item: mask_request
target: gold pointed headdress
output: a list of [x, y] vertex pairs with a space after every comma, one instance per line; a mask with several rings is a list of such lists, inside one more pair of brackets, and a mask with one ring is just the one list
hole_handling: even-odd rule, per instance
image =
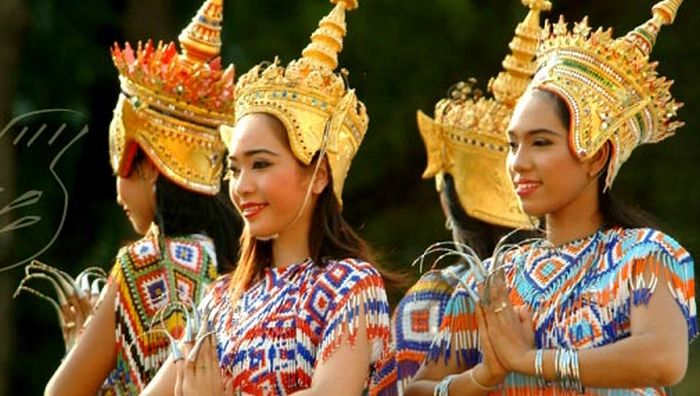
[[[347, 88], [344, 69], [341, 74], [334, 72], [338, 64], [337, 55], [342, 48], [342, 40], [346, 33], [345, 11], [357, 8], [357, 0], [330, 0], [336, 5], [330, 13], [320, 21], [318, 29], [311, 35], [311, 43], [303, 50], [301, 58], [291, 62], [284, 68], [277, 59], [272, 63], [263, 63], [254, 67], [239, 78], [236, 87], [237, 96], [235, 106], [237, 120], [251, 113], [267, 113], [279, 119], [286, 128], [292, 152], [303, 163], [309, 165], [318, 152], [325, 152], [331, 169], [334, 193], [341, 206], [343, 185], [351, 162], [367, 130], [368, 118], [364, 104], [356, 98], [354, 90]], [[221, 131], [224, 142], [230, 143], [232, 128], [222, 127]]]
[[423, 178], [436, 177], [437, 187], [440, 192], [443, 172], [453, 176], [458, 197], [466, 213], [475, 218], [489, 223], [512, 228], [524, 227], [529, 228], [533, 226], [528, 216], [522, 212], [511, 182], [507, 174], [505, 163], [508, 151], [506, 132], [516, 101], [525, 91], [535, 71], [534, 59], [540, 34], [540, 12], [551, 8], [550, 2], [543, 0], [523, 0], [523, 4], [531, 8], [526, 17], [517, 27], [514, 37], [509, 46], [512, 52], [505, 59], [502, 64], [505, 70], [489, 82], [488, 88], [494, 98], [483, 97], [480, 91], [472, 89], [475, 81], [461, 82], [451, 88], [449, 96], [436, 104], [434, 120], [418, 110], [418, 125], [428, 153], [428, 163]]
[[614, 39], [610, 29], [604, 31], [600, 28], [593, 33], [585, 18], [570, 31], [562, 16], [555, 25], [546, 24], [538, 51], [538, 70], [533, 80], [532, 87], [546, 89], [560, 96], [568, 105], [571, 115], [569, 142], [572, 151], [582, 160], [590, 158], [607, 142], [611, 142], [612, 152], [608, 166], [605, 188], [610, 188], [620, 168], [637, 146], [647, 143], [655, 143], [672, 135], [684, 123], [673, 120], [681, 104], [673, 99], [670, 93], [672, 82], [658, 76], [655, 62], [649, 62], [649, 56], [661, 26], [672, 23], [682, 0], [665, 0], [654, 5], [652, 9], [653, 17], [621, 38]]
[[179, 54], [175, 43], [153, 45], [150, 39], [144, 46], [140, 42], [135, 52], [128, 42], [122, 50], [116, 43], [112, 50], [112, 57], [120, 75], [121, 91], [110, 127], [110, 154], [111, 164], [116, 174], [126, 176], [130, 173], [134, 156], [139, 146], [165, 176], [179, 185], [192, 191], [213, 195], [219, 191], [225, 149], [218, 132], [219, 125], [234, 123], [234, 70], [232, 64], [222, 71], [219, 55], [221, 45], [220, 34], [224, 0], [206, 0], [187, 28], [178, 36], [183, 54]]

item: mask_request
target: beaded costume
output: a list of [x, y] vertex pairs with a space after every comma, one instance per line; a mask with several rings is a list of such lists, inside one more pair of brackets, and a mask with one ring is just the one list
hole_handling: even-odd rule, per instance
[[463, 275], [466, 268], [459, 263], [446, 268], [430, 271], [424, 274], [406, 293], [397, 306], [392, 317], [392, 356], [386, 361], [381, 363], [373, 380], [371, 394], [389, 395], [402, 394], [403, 390], [421, 366], [439, 329], [448, 302], [459, 280]]
[[[536, 350], [554, 349], [558, 382], [546, 383], [539, 377], [510, 373], [496, 394], [504, 392], [511, 395], [548, 394], [665, 394], [664, 388], [624, 389], [586, 389], [581, 387], [577, 360], [567, 360], [581, 349], [602, 347], [631, 336], [631, 309], [647, 304], [657, 287], [667, 287], [686, 321], [689, 342], [698, 334], [694, 287], [694, 264], [690, 255], [671, 237], [650, 228], [629, 229], [615, 227], [600, 230], [586, 238], [555, 247], [539, 240], [509, 251], [499, 258], [510, 294], [509, 299], [515, 309], [523, 307], [533, 312]], [[537, 55], [538, 69], [529, 88], [547, 90], [562, 97], [571, 114], [569, 145], [574, 154], [583, 161], [593, 156], [603, 144], [610, 143], [612, 153], [604, 186], [610, 187], [621, 165], [639, 144], [656, 142], [671, 135], [681, 123], [672, 120], [679, 106], [669, 94], [670, 83], [657, 76], [654, 63], [648, 62], [651, 48], [661, 26], [673, 22], [681, 0], [665, 0], [652, 7], [653, 18], [620, 39], [613, 39], [610, 31], [592, 31], [585, 19], [569, 31], [564, 19], [544, 29]], [[474, 300], [468, 296], [477, 290], [475, 273], [470, 271], [450, 301], [440, 331], [431, 348], [429, 359], [451, 359], [464, 368], [474, 367], [481, 359]], [[562, 363], [575, 368], [562, 377]], [[535, 371], [541, 371], [541, 364], [536, 356]]]
[[[543, 240], [536, 240], [495, 256], [504, 273], [510, 301], [515, 309], [526, 308], [533, 313], [536, 352], [534, 377], [511, 372], [500, 388], [490, 393], [516, 395], [543, 394], [665, 394], [664, 388], [624, 389], [586, 389], [582, 387], [578, 359], [578, 350], [602, 347], [631, 336], [631, 311], [647, 304], [657, 287], [667, 287], [686, 321], [688, 341], [692, 340], [698, 333], [694, 286], [694, 264], [692, 258], [675, 240], [659, 231], [647, 228], [626, 229], [612, 225], [585, 238], [555, 247]], [[669, 90], [671, 83], [656, 74], [656, 63], [648, 61], [651, 50], [661, 26], [672, 23], [682, 0], [665, 0], [652, 7], [653, 17], [623, 37], [613, 40], [611, 30], [592, 30], [585, 19], [569, 30], [563, 18], [543, 30], [537, 57], [538, 68], [528, 89], [542, 89], [558, 95], [566, 104], [571, 115], [569, 146], [574, 156], [583, 161], [592, 158], [604, 144], [610, 144], [611, 155], [603, 188], [610, 188], [621, 165], [638, 145], [657, 142], [672, 135], [682, 123], [673, 120], [680, 105], [672, 98]], [[476, 279], [484, 276], [476, 265], [464, 278], [463, 283], [450, 300], [441, 329], [431, 348], [429, 359], [452, 359], [464, 368], [474, 367], [481, 359], [477, 321], [475, 313]], [[557, 382], [546, 383], [542, 377], [542, 351], [554, 349]], [[438, 393], [443, 393], [450, 380], [449, 375], [440, 384]]]
[[[442, 190], [443, 173], [452, 175], [460, 205], [469, 216], [487, 223], [507, 227], [531, 228], [533, 221], [523, 213], [506, 172], [505, 163], [508, 147], [505, 132], [517, 100], [523, 94], [535, 71], [534, 59], [540, 30], [540, 11], [550, 9], [550, 3], [542, 0], [523, 0], [530, 10], [524, 20], [517, 26], [514, 37], [509, 46], [512, 51], [503, 62], [504, 71], [489, 82], [489, 89], [494, 98], [481, 96], [472, 89], [473, 82], [461, 82], [451, 89], [449, 98], [441, 100], [435, 107], [435, 120], [418, 111], [418, 125], [429, 157], [423, 178], [435, 176], [438, 191]], [[401, 394], [422, 364], [443, 317], [446, 305], [460, 276], [466, 269], [461, 263], [444, 269], [431, 271], [422, 276], [398, 304], [392, 319], [394, 358], [381, 363], [377, 376], [378, 383], [374, 383], [370, 393], [384, 395]]]
[[[206, 288], [216, 277], [216, 262], [213, 242], [209, 238], [199, 235], [161, 239], [165, 244], [160, 247], [158, 238], [153, 232], [145, 237], [121, 249], [118, 254], [109, 281], [117, 285], [115, 309], [117, 364], [103, 386], [102, 394], [112, 395], [137, 394], [148, 384], [170, 353], [170, 340], [166, 335], [152, 330], [165, 328], [174, 338], [179, 338], [184, 328], [185, 318], [174, 302], [190, 303], [201, 300]], [[172, 290], [177, 290], [178, 295], [174, 297], [168, 294]]]
[[[151, 41], [134, 49], [127, 43], [122, 49], [116, 44], [112, 50], [112, 58], [119, 72], [121, 90], [109, 131], [110, 161], [116, 175], [127, 177], [133, 170], [133, 159], [137, 150], [142, 150], [158, 169], [161, 175], [184, 189], [212, 197], [220, 190], [225, 147], [218, 132], [219, 125], [233, 122], [234, 80], [232, 64], [223, 70], [219, 59], [223, 0], [206, 0], [188, 26], [179, 36], [181, 54], [174, 43], [153, 45]], [[169, 355], [171, 342], [183, 334], [188, 309], [198, 304], [206, 288], [217, 277], [215, 248], [210, 238], [200, 235], [174, 236], [162, 234], [153, 226], [144, 238], [120, 250], [109, 281], [116, 285], [117, 292], [115, 305], [117, 365], [103, 385], [103, 394], [136, 394], [143, 390]]]
[[[310, 260], [283, 267], [267, 268], [240, 289], [232, 285], [234, 275], [220, 278], [205, 298], [202, 310], [216, 330], [218, 358], [226, 381], [231, 381], [235, 391], [245, 394], [284, 395], [310, 387], [315, 368], [330, 357], [344, 343], [354, 344], [362, 318], [372, 350], [371, 364], [388, 355], [390, 334], [388, 303], [381, 276], [371, 264], [351, 258], [325, 259], [321, 264]], [[275, 117], [285, 126], [292, 155], [304, 165], [310, 165], [315, 157], [327, 159], [332, 181], [332, 191], [338, 204], [342, 206], [342, 189], [351, 163], [367, 130], [368, 119], [364, 105], [347, 85], [347, 74], [337, 73], [337, 57], [347, 30], [345, 20], [346, 11], [358, 8], [357, 0], [330, 0], [337, 5], [320, 21], [318, 29], [311, 35], [311, 43], [302, 51], [302, 57], [284, 66], [277, 60], [257, 65], [239, 78], [236, 87], [235, 109], [237, 122], [248, 114], [263, 113]], [[225, 144], [231, 144], [235, 131], [231, 127], [221, 126], [221, 134]]]
[[[698, 335], [696, 306], [694, 298], [694, 262], [688, 252], [674, 240], [661, 232], [647, 228], [635, 229], [614, 228], [599, 231], [588, 237], [557, 247], [550, 247], [541, 242], [534, 242], [516, 251], [507, 253], [505, 269], [506, 283], [510, 291], [509, 299], [515, 308], [526, 307], [533, 313], [536, 347], [546, 349], [562, 348], [579, 349], [601, 347], [628, 337], [631, 329], [630, 314], [632, 308], [647, 304], [656, 287], [667, 287], [685, 318], [688, 329], [688, 341]], [[455, 359], [459, 366], [469, 368], [481, 361], [474, 301], [461, 286], [451, 298], [438, 336], [431, 347], [429, 359]], [[495, 390], [493, 394], [525, 395], [546, 393], [569, 394], [555, 383], [541, 389], [536, 378], [511, 372], [506, 379], [501, 390]], [[585, 389], [588, 395], [666, 394], [662, 388], [640, 389]], [[463, 279], [466, 285], [476, 291], [473, 272], [468, 272]]]
[[351, 259], [324, 262], [322, 267], [308, 259], [304, 262], [278, 268], [267, 268], [262, 277], [244, 292], [235, 306], [231, 306], [230, 276], [226, 275], [218, 279], [201, 303], [205, 310], [211, 309], [209, 319], [216, 331], [218, 358], [226, 380], [232, 380], [234, 389], [244, 394], [263, 395], [285, 395], [310, 387], [315, 367], [330, 356], [344, 342], [354, 343], [359, 325], [358, 315], [363, 315], [367, 333], [372, 349], [372, 363], [388, 350], [389, 336], [389, 310], [382, 279], [376, 269], [368, 263]]

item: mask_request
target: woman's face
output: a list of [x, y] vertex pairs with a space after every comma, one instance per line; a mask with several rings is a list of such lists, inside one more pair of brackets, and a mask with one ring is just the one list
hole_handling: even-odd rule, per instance
[[524, 212], [532, 216], [541, 216], [556, 213], [564, 209], [587, 203], [581, 201], [597, 197], [597, 184], [591, 172], [593, 166], [590, 161], [581, 161], [569, 150], [568, 137], [568, 129], [558, 113], [556, 104], [549, 94], [535, 91], [527, 94], [519, 101], [509, 125], [508, 134], [510, 149], [507, 160], [507, 167]]
[[229, 189], [230, 197], [244, 219], [251, 236], [261, 238], [277, 235], [299, 227], [308, 228], [313, 198], [304, 207], [304, 200], [311, 178], [311, 171], [297, 160], [286, 141], [286, 132], [278, 121], [266, 114], [248, 114], [238, 121], [229, 146]]
[[142, 235], [147, 232], [155, 216], [155, 210], [156, 204], [154, 186], [158, 176], [158, 173], [153, 164], [146, 158], [140, 165], [135, 167], [128, 177], [117, 176], [116, 184], [117, 194], [117, 202], [123, 208], [136, 232]]

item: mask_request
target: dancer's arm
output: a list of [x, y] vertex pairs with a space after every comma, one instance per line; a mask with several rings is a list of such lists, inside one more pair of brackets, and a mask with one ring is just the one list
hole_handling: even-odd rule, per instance
[[87, 321], [80, 337], [75, 345], [69, 352], [47, 384], [45, 390], [45, 396], [51, 396], [67, 395], [74, 396], [91, 396], [96, 394], [116, 363], [116, 355], [115, 316], [114, 307], [116, 295], [116, 285], [111, 281], [103, 290], [100, 300], [93, 313]]

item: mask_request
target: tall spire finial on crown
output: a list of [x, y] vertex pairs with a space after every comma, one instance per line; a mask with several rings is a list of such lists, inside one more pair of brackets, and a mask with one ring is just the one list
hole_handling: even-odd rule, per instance
[[540, 12], [551, 10], [551, 2], [547, 0], [522, 0], [522, 4], [530, 8], [526, 18], [516, 27], [514, 39], [509, 44], [512, 54], [507, 55], [502, 64], [505, 71], [500, 72], [497, 77], [489, 82], [489, 88], [496, 99], [510, 108], [514, 107], [517, 101], [522, 95], [535, 72], [536, 68], [535, 59], [539, 37], [541, 33], [540, 20]]
[[514, 37], [509, 45], [510, 53], [502, 63], [503, 71], [489, 81], [488, 89], [492, 95], [485, 95], [473, 88], [476, 80], [470, 79], [452, 86], [448, 92], [448, 97], [439, 101], [435, 107], [434, 120], [419, 110], [417, 116], [418, 126], [426, 147], [428, 162], [422, 178], [435, 177], [437, 191], [444, 191], [444, 175], [451, 174], [458, 201], [465, 213], [474, 218], [491, 224], [512, 228], [532, 228], [534, 223], [521, 209], [505, 167], [508, 148], [506, 133], [516, 102], [525, 91], [536, 70], [535, 58], [539, 39], [542, 33], [540, 22], [540, 13], [551, 8], [550, 0], [519, 0], [530, 9], [526, 17], [516, 27]]
[[190, 64], [207, 62], [220, 55], [221, 41], [221, 26], [223, 15], [223, 0], [207, 0], [200, 8], [195, 16], [190, 23], [181, 33], [178, 38], [181, 45], [183, 54], [182, 58]]
[[302, 163], [309, 165], [320, 152], [327, 156], [333, 182], [333, 192], [338, 203], [342, 207], [342, 189], [351, 163], [367, 131], [369, 119], [364, 105], [349, 87], [346, 70], [334, 71], [338, 66], [338, 54], [342, 48], [346, 32], [345, 11], [358, 8], [358, 0], [331, 0], [334, 9], [321, 20], [318, 27], [311, 36], [311, 42], [302, 52], [302, 56], [284, 66], [276, 59], [273, 63], [264, 62], [254, 67], [239, 78], [236, 87], [235, 115], [238, 120], [252, 113], [267, 113], [277, 118], [285, 126], [292, 153]]
[[624, 38], [624, 40], [634, 45], [644, 59], [648, 59], [652, 50], [661, 27], [664, 25], [669, 25], [674, 22], [677, 12], [683, 0], [664, 0], [652, 6], [652, 11], [653, 17], [627, 34]]
[[683, 0], [665, 0], [658, 3], [652, 7], [652, 11], [654, 15], [664, 20], [664, 24], [672, 24], [675, 20], [678, 9], [682, 3]]
[[302, 56], [312, 61], [319, 66], [329, 68], [332, 72], [338, 65], [337, 55], [342, 49], [343, 43], [343, 39], [346, 34], [345, 11], [354, 9], [358, 7], [358, 0], [330, 0], [336, 5], [332, 11], [319, 22], [319, 27], [311, 36], [312, 41], [302, 52]]

